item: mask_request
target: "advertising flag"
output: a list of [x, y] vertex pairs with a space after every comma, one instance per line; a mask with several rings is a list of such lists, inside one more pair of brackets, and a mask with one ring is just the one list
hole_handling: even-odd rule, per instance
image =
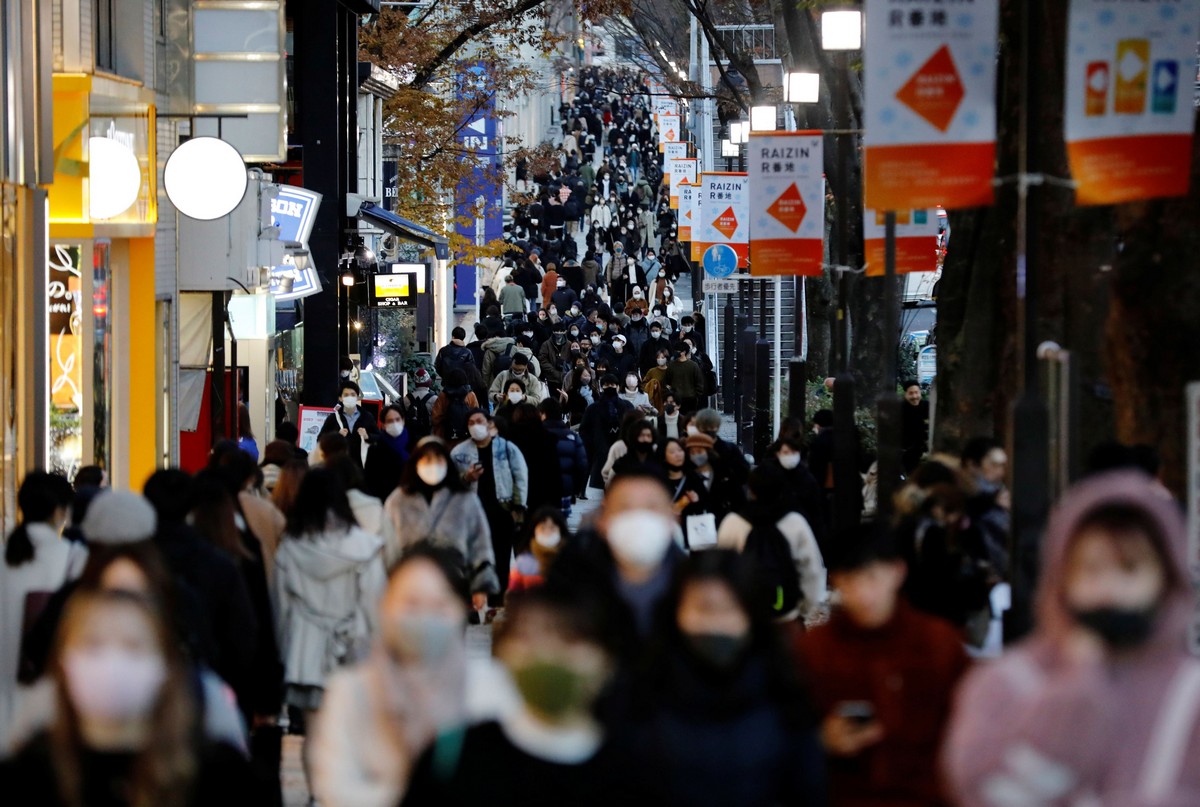
[[680, 116], [674, 114], [659, 115], [658, 122], [658, 129], [660, 136], [660, 152], [665, 152], [665, 144], [673, 142], [680, 142], [682, 133]]
[[726, 244], [732, 247], [738, 256], [739, 266], [747, 266], [749, 258], [749, 182], [746, 173], [716, 173], [701, 173], [697, 194], [698, 202], [695, 223], [693, 227], [693, 254], [699, 253], [702, 257], [707, 249], [715, 244]]
[[668, 96], [655, 96], [653, 99], [653, 105], [652, 109], [653, 113], [656, 117], [664, 115], [678, 115], [678, 104], [676, 100]]
[[[896, 273], [931, 272], [937, 270], [937, 242], [939, 223], [938, 209], [934, 208], [896, 211]], [[886, 239], [885, 212], [868, 209], [864, 211], [864, 229], [866, 272], [867, 276], [884, 276], [886, 272]]]
[[866, 0], [864, 176], [866, 206], [879, 210], [905, 210], [943, 205], [946, 209], [990, 205], [993, 200], [996, 120], [995, 109], [996, 58], [998, 30], [998, 0], [972, 0], [968, 3], [947, 4], [941, 0]]
[[671, 209], [679, 209], [678, 183], [686, 181], [692, 183], [696, 183], [698, 159], [694, 158], [683, 158], [670, 161], [668, 175], [671, 188], [670, 203]]
[[678, 184], [679, 202], [677, 217], [678, 226], [677, 233], [677, 241], [692, 242], [693, 217], [695, 206], [695, 192], [697, 188], [696, 182], [682, 181]]
[[1076, 184], [1076, 200], [1078, 205], [1102, 205], [1188, 194], [1195, 109], [1192, 101], [1200, 0], [1144, 0], [1115, 3], [1110, 0], [1072, 0], [1070, 7], [1065, 97], [1065, 132], [1071, 171]]
[[686, 142], [673, 142], [664, 144], [663, 159], [664, 166], [669, 165], [671, 160], [689, 157], [688, 150], [689, 144]]
[[750, 200], [750, 269], [753, 276], [791, 275], [820, 276], [823, 272], [824, 201], [823, 136], [821, 132], [798, 132], [751, 133], [747, 154], [750, 183], [754, 190]]

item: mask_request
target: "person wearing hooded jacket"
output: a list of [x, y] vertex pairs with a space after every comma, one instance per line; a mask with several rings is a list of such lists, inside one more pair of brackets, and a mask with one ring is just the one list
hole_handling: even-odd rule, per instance
[[1041, 548], [1040, 576], [1035, 601], [1037, 625], [1029, 639], [997, 661], [976, 670], [960, 688], [941, 763], [955, 804], [970, 807], [1016, 804], [1052, 807], [1086, 804], [1102, 807], [1186, 807], [1200, 802], [1200, 662], [1187, 652], [1187, 638], [1195, 609], [1189, 574], [1186, 526], [1180, 509], [1152, 479], [1136, 472], [1118, 471], [1088, 479], [1066, 493], [1052, 515]]

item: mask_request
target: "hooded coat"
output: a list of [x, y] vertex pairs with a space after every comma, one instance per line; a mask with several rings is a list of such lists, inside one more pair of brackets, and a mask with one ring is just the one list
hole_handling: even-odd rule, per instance
[[[1042, 571], [1036, 601], [1038, 624], [1034, 636], [999, 661], [974, 671], [960, 690], [942, 762], [956, 804], [973, 807], [1019, 804], [1031, 807], [1065, 807], [1085, 804], [1097, 807], [1179, 807], [1200, 804], [1200, 662], [1187, 654], [1185, 638], [1193, 607], [1186, 557], [1186, 530], [1180, 510], [1150, 479], [1135, 473], [1117, 472], [1086, 481], [1066, 495], [1052, 517], [1042, 545]], [[1088, 515], [1104, 504], [1135, 507], [1156, 524], [1167, 545], [1158, 547], [1170, 582], [1162, 595], [1152, 636], [1140, 646], [1096, 663], [1076, 659], [1066, 651], [1074, 622], [1063, 603], [1065, 569], [1070, 541]]]
[[290, 685], [323, 687], [329, 674], [337, 667], [347, 643], [362, 644], [374, 633], [377, 602], [387, 582], [383, 562], [383, 540], [357, 527], [301, 537], [287, 536], [275, 554], [275, 571], [272, 590], [278, 640], [285, 667], [285, 682]]

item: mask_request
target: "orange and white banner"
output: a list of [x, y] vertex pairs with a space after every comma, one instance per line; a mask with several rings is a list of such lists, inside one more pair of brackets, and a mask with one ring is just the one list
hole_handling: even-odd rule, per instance
[[660, 153], [665, 151], [665, 143], [680, 142], [682, 138], [681, 118], [676, 114], [658, 115], [659, 147]]
[[819, 276], [823, 274], [824, 256], [823, 242], [825, 217], [822, 132], [801, 132], [750, 133], [747, 155], [748, 172], [753, 192], [750, 201], [750, 268], [752, 276], [796, 275], [803, 276]]
[[739, 266], [747, 266], [749, 258], [749, 180], [745, 173], [718, 173], [701, 173], [696, 195], [698, 199], [693, 230], [693, 254], [699, 253], [701, 259], [708, 248], [716, 244], [726, 244], [732, 247], [738, 255]]
[[[938, 209], [896, 210], [896, 273], [932, 272], [937, 270], [937, 242], [939, 223]], [[864, 213], [864, 237], [866, 272], [867, 276], [884, 276], [886, 272], [886, 225], [884, 212], [867, 209]]]
[[677, 240], [683, 242], [692, 242], [693, 220], [697, 185], [693, 182], [681, 181], [678, 186], [679, 200], [677, 219]]
[[697, 172], [698, 160], [694, 158], [678, 158], [670, 161], [667, 174], [670, 186], [670, 209], [679, 209], [678, 185], [682, 182], [696, 183], [697, 179]]
[[1076, 183], [1076, 202], [1080, 205], [1101, 205], [1188, 194], [1194, 122], [1193, 93], [1200, 0], [1142, 0], [1115, 4], [1109, 0], [1071, 0], [1067, 54], [1065, 130], [1071, 172]]
[[688, 142], [672, 142], [663, 144], [663, 162], [664, 172], [669, 178], [669, 170], [670, 160], [687, 158], [689, 146]]
[[995, 101], [998, 0], [973, 0], [969, 3], [951, 5], [939, 0], [866, 0], [864, 178], [866, 207], [881, 210], [901, 210], [934, 207], [959, 208], [992, 204], [996, 123]]
[[675, 99], [668, 96], [664, 96], [654, 95], [652, 102], [652, 111], [657, 121], [658, 116], [667, 115], [678, 115], [678, 103]]

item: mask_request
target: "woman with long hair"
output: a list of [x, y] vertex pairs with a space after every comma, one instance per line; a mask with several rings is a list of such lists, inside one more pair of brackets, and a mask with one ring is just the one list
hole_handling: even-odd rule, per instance
[[[345, 492], [332, 470], [316, 467], [306, 474], [296, 503], [289, 515], [284, 539], [276, 554], [272, 590], [278, 640], [284, 667], [285, 703], [304, 712], [306, 726], [319, 708], [328, 676], [338, 667], [358, 661], [375, 631], [376, 605], [386, 581], [381, 540], [358, 527]], [[310, 767], [306, 746], [304, 757], [306, 776]]]
[[173, 634], [150, 600], [126, 591], [95, 591], [77, 593], [67, 605], [48, 671], [58, 697], [58, 711], [52, 723], [23, 744], [0, 769], [0, 788], [6, 805], [48, 807], [134, 807], [166, 805], [238, 805], [252, 802], [248, 764], [236, 749], [224, 743], [205, 741], [200, 730], [193, 680]]
[[397, 486], [409, 459], [411, 435], [406, 428], [403, 409], [398, 405], [392, 404], [385, 407], [381, 413], [381, 430], [378, 440], [370, 447], [364, 471], [365, 483], [365, 491], [382, 500], [386, 499]]
[[34, 623], [51, 594], [80, 573], [88, 554], [84, 545], [64, 540], [60, 534], [67, 520], [73, 496], [70, 483], [60, 475], [36, 471], [27, 474], [18, 491], [18, 503], [23, 519], [5, 541], [4, 559], [0, 563], [0, 704], [0, 742], [4, 738], [19, 706], [22, 691], [18, 684], [18, 659], [23, 635]]
[[386, 501], [384, 518], [385, 559], [389, 568], [394, 567], [408, 548], [423, 542], [457, 553], [473, 598], [480, 608], [486, 601], [486, 595], [498, 589], [490, 529], [486, 515], [478, 497], [468, 489], [457, 471], [446, 446], [437, 438], [430, 437], [422, 440], [413, 453], [400, 485]]
[[661, 641], [649, 664], [648, 673], [629, 707], [635, 719], [642, 714], [636, 733], [639, 756], [656, 774], [666, 791], [666, 803], [718, 807], [767, 807], [778, 804], [805, 805], [826, 804], [824, 763], [811, 706], [797, 679], [792, 659], [758, 594], [757, 571], [735, 553], [721, 550], [693, 553], [682, 566], [662, 612]]
[[298, 459], [289, 461], [281, 467], [277, 481], [271, 495], [271, 500], [278, 510], [286, 516], [292, 510], [299, 492], [300, 485], [310, 466], [307, 462]]

